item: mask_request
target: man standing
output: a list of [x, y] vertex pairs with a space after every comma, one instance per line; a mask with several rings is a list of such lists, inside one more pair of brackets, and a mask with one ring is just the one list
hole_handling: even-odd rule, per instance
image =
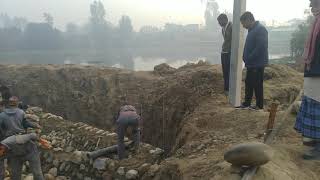
[[[265, 27], [256, 20], [251, 12], [246, 12], [241, 16], [240, 21], [244, 28], [248, 30], [248, 34], [246, 40], [243, 55], [243, 60], [245, 64], [247, 71], [245, 82], [245, 101], [242, 105], [236, 108], [250, 108], [256, 110], [263, 109], [264, 104], [263, 99], [264, 99], [263, 92], [263, 87], [264, 69], [268, 64], [268, 33]], [[251, 107], [251, 103], [253, 95], [255, 92], [256, 102], [256, 106]]]
[[[27, 161], [29, 162], [32, 173], [35, 180], [43, 180], [44, 178], [42, 172], [40, 160], [39, 153], [36, 143], [29, 141], [28, 143], [22, 144], [17, 148], [14, 148], [14, 150], [8, 152], [8, 164], [11, 171], [11, 179], [16, 180], [20, 180], [22, 173], [22, 167], [24, 162]], [[30, 127], [35, 128], [40, 128], [39, 124], [34, 124], [30, 122], [25, 119], [23, 110], [17, 108], [19, 101], [17, 97], [11, 97], [8, 102], [9, 107], [4, 110], [0, 115], [0, 126], [2, 134], [5, 138], [12, 136], [18, 135], [22, 135], [26, 133], [26, 128]]]
[[230, 67], [231, 50], [232, 32], [232, 22], [229, 22], [226, 14], [220, 14], [217, 19], [219, 24], [222, 28], [222, 33], [224, 40], [222, 47], [221, 56], [221, 61], [223, 74], [224, 82], [224, 91], [226, 95], [228, 95], [229, 87]]
[[301, 107], [296, 120], [295, 128], [303, 137], [312, 139], [314, 146], [311, 150], [306, 152], [303, 156], [304, 159], [311, 160], [320, 160], [320, 0], [310, 0], [311, 11], [315, 18], [310, 30], [309, 36], [306, 42], [303, 57], [305, 63], [304, 82], [304, 95], [302, 99]]
[[136, 149], [139, 145], [140, 141], [140, 133], [142, 126], [142, 121], [135, 108], [131, 105], [126, 105], [121, 107], [119, 113], [117, 121], [116, 120], [117, 125], [118, 145], [118, 155], [120, 160], [124, 158], [125, 158], [125, 151], [124, 138], [126, 131], [128, 127], [132, 127], [133, 140], [136, 147]]

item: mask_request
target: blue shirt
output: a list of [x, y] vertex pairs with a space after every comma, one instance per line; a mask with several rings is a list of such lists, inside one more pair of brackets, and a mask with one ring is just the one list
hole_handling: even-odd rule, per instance
[[266, 28], [257, 21], [252, 28], [248, 30], [248, 33], [245, 44], [243, 56], [243, 61], [245, 62], [245, 66], [248, 68], [257, 68], [264, 67], [269, 64], [268, 63], [269, 59], [268, 50], [268, 32]]

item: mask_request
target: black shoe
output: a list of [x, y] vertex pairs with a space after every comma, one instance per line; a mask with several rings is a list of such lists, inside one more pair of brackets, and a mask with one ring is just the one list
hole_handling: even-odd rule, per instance
[[235, 109], [249, 109], [250, 106], [246, 106], [242, 104], [243, 105], [235, 107]]
[[250, 106], [249, 109], [251, 110], [260, 111], [258, 110], [262, 110], [264, 109], [257, 107], [259, 106]]

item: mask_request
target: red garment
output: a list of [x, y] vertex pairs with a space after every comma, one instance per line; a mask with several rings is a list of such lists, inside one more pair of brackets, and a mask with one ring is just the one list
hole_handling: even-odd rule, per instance
[[318, 36], [320, 32], [320, 15], [317, 15], [315, 20], [310, 31], [308, 38], [305, 45], [303, 57], [304, 61], [308, 68], [309, 67], [312, 62], [313, 61], [316, 49], [316, 41]]

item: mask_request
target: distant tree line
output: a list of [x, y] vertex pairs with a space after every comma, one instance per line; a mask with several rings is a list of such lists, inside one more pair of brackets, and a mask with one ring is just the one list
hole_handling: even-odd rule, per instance
[[129, 16], [123, 15], [116, 26], [106, 20], [107, 12], [101, 1], [94, 1], [90, 6], [90, 16], [88, 21], [83, 25], [79, 25], [72, 23], [67, 24], [64, 31], [60, 30], [55, 27], [54, 17], [48, 13], [43, 13], [43, 22], [38, 23], [30, 22], [25, 18], [15, 17], [13, 18], [5, 14], [0, 14], [0, 51], [13, 50], [49, 50], [72, 49], [93, 49], [97, 50], [101, 49], [116, 48], [160, 46], [172, 45], [176, 43], [184, 44], [187, 42], [196, 42], [202, 39], [208, 41], [212, 36], [220, 31], [217, 25], [216, 18], [218, 14], [218, 4], [212, 0], [207, 2], [207, 8], [205, 14], [205, 18], [206, 24], [205, 28], [200, 28], [199, 24], [181, 25], [168, 23], [162, 28], [147, 26], [141, 27], [139, 31], [135, 32]]

